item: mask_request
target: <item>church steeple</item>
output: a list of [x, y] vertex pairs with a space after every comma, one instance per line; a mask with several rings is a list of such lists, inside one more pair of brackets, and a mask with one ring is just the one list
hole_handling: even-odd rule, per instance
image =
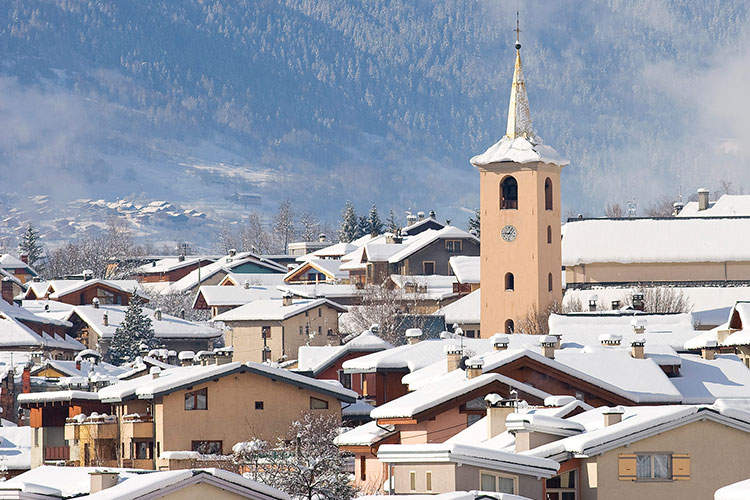
[[527, 94], [520, 55], [520, 50], [521, 46], [519, 38], [520, 31], [517, 19], [517, 26], [516, 30], [517, 38], [515, 46], [516, 52], [515, 66], [512, 85], [507, 122], [506, 136], [512, 139], [519, 137], [530, 139], [534, 136], [533, 131]]

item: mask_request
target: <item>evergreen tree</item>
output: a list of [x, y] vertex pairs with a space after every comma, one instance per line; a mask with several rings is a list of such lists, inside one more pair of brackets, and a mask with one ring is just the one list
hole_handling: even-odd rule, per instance
[[357, 238], [370, 234], [371, 231], [368, 217], [364, 216], [360, 216], [358, 222]]
[[468, 229], [470, 233], [475, 234], [478, 239], [480, 236], [480, 213], [479, 209], [475, 209], [474, 215], [469, 218], [468, 225]]
[[369, 218], [368, 222], [370, 231], [369, 234], [376, 236], [382, 234], [384, 231], [384, 226], [381, 220], [380, 220], [377, 208], [375, 204], [373, 204], [370, 210], [369, 214]]
[[386, 227], [388, 232], [393, 233], [395, 234], [396, 232], [400, 227], [400, 226], [396, 220], [395, 215], [392, 208], [391, 208], [388, 218], [386, 222]]
[[157, 343], [155, 338], [151, 319], [143, 311], [141, 299], [134, 289], [123, 321], [116, 329], [107, 353], [107, 359], [111, 364], [119, 365], [134, 360], [139, 354], [142, 344], [150, 349], [155, 347]]
[[340, 241], [345, 242], [350, 242], [357, 238], [358, 228], [358, 219], [352, 203], [348, 199], [342, 212], [342, 219], [339, 234]]
[[38, 231], [29, 223], [21, 239], [19, 246], [19, 250], [20, 254], [28, 256], [28, 265], [34, 267], [41, 257], [43, 252], [42, 246], [39, 243]]

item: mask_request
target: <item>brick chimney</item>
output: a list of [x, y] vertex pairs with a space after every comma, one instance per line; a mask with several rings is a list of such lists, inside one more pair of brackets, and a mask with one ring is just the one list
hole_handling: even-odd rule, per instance
[[496, 393], [492, 393], [487, 395], [484, 399], [487, 410], [487, 439], [490, 439], [502, 433], [506, 430], [506, 422], [507, 416], [515, 411], [516, 399], [504, 399]]
[[631, 356], [635, 359], [645, 359], [645, 339], [639, 339], [631, 342]]
[[119, 479], [119, 473], [115, 472], [109, 472], [105, 470], [96, 470], [89, 473], [90, 477], [90, 493], [92, 494], [106, 489], [116, 485]]
[[29, 258], [28, 254], [22, 254], [20, 255], [20, 259], [24, 264], [28, 265], [29, 261], [28, 263]]
[[31, 392], [30, 381], [30, 367], [27, 363], [24, 367], [22, 374], [22, 393], [26, 394]]
[[709, 208], [709, 190], [705, 188], [701, 188], [697, 190], [698, 200], [698, 211], [703, 211]]
[[466, 375], [467, 379], [472, 379], [479, 376], [483, 373], [484, 360], [482, 358], [474, 357], [467, 360], [466, 363], [467, 368], [466, 371]]
[[555, 346], [557, 343], [557, 338], [553, 336], [547, 335], [541, 338], [539, 342], [541, 347], [542, 355], [553, 360], [555, 356]]
[[497, 333], [491, 337], [490, 340], [494, 351], [505, 350], [507, 349], [509, 344], [509, 340], [507, 336], [499, 333]]
[[14, 304], [13, 282], [10, 278], [6, 277], [2, 279], [1, 289], [1, 293], [2, 299], [12, 305]]
[[607, 427], [611, 425], [616, 424], [621, 422], [624, 411], [621, 407], [614, 407], [606, 409], [603, 413], [604, 421], [604, 426]]
[[463, 352], [461, 346], [457, 344], [449, 344], [444, 347], [444, 353], [446, 354], [447, 368], [447, 372], [451, 372], [459, 368], [461, 359]]
[[411, 328], [406, 330], [405, 334], [407, 341], [407, 343], [411, 345], [419, 343], [421, 339], [423, 333], [421, 329], [417, 328]]

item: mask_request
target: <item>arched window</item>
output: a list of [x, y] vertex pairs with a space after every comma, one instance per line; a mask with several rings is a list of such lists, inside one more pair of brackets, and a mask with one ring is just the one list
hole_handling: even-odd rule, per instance
[[553, 291], [553, 277], [552, 273], [549, 273], [548, 276], [548, 291], [551, 292]]
[[514, 324], [513, 320], [509, 319], [505, 321], [505, 333], [511, 334], [514, 333]]
[[514, 289], [514, 275], [509, 272], [505, 274], [505, 290], [508, 291], [513, 291]]
[[518, 209], [518, 185], [516, 179], [511, 176], [507, 176], [502, 181], [500, 185], [500, 209]]
[[548, 225], [547, 228], [547, 243], [550, 244], [552, 243], [552, 231], [551, 226]]
[[545, 183], [545, 210], [553, 210], [553, 188], [551, 180], [548, 178], [546, 178]]

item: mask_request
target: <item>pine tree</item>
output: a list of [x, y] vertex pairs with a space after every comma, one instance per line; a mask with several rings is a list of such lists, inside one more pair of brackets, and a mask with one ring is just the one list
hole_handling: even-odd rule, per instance
[[29, 223], [21, 239], [19, 246], [19, 252], [23, 255], [28, 255], [28, 265], [34, 267], [41, 257], [43, 252], [42, 246], [39, 243], [38, 231]]
[[139, 354], [142, 344], [150, 349], [155, 347], [157, 343], [155, 338], [151, 320], [143, 311], [141, 299], [134, 289], [129, 305], [122, 323], [116, 329], [107, 353], [108, 362], [118, 365], [134, 360]]
[[391, 208], [388, 218], [386, 222], [387, 231], [391, 233], [395, 234], [400, 227], [400, 226], [396, 220], [395, 215], [392, 208]]
[[352, 203], [348, 199], [342, 212], [342, 219], [339, 234], [340, 241], [345, 242], [350, 242], [357, 238], [358, 226], [358, 219]]
[[368, 222], [370, 231], [369, 234], [376, 236], [382, 234], [384, 231], [384, 226], [381, 220], [380, 220], [377, 208], [375, 204], [373, 204], [370, 210], [369, 214], [369, 218]]
[[475, 209], [474, 215], [469, 218], [468, 225], [469, 232], [476, 235], [478, 239], [480, 236], [480, 213], [479, 209]]
[[371, 231], [368, 217], [360, 216], [358, 221], [357, 238], [370, 234]]

